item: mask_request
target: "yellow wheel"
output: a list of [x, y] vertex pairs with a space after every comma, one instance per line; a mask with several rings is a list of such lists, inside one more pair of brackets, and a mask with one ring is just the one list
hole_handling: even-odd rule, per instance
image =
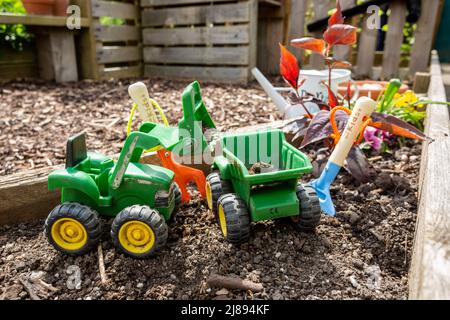
[[245, 202], [235, 194], [229, 193], [229, 194], [222, 195], [218, 201], [218, 219], [221, 230], [226, 240], [232, 243], [237, 244], [248, 241], [250, 234], [250, 217]]
[[86, 206], [76, 203], [65, 203], [56, 207], [49, 215], [45, 224], [45, 233], [50, 243], [59, 251], [69, 254], [80, 254], [85, 252], [93, 247], [97, 243], [100, 236], [100, 221], [97, 212]]
[[127, 222], [122, 225], [119, 230], [119, 241], [122, 246], [128, 251], [135, 254], [139, 254], [144, 253], [152, 249], [155, 243], [155, 238], [153, 230], [145, 223], [140, 221], [136, 220]]
[[166, 243], [168, 231], [167, 225], [164, 219], [157, 210], [152, 209], [147, 206], [137, 205], [126, 208], [119, 213], [114, 220], [111, 229], [111, 235], [115, 246], [127, 255], [136, 258], [145, 258], [152, 255], [161, 249]]
[[208, 175], [206, 179], [206, 195], [208, 207], [216, 216], [218, 218], [217, 214], [218, 208], [217, 204], [220, 197], [221, 196], [232, 192], [232, 188], [231, 183], [227, 180], [221, 180], [220, 176], [218, 172], [213, 172]]
[[211, 186], [209, 182], [207, 182], [205, 187], [206, 189], [206, 196], [208, 208], [211, 210], [213, 209], [213, 204], [212, 193]]
[[58, 246], [66, 250], [78, 250], [82, 248], [87, 242], [87, 234], [86, 230], [81, 223], [74, 219], [70, 218], [61, 218], [54, 223], [51, 229], [51, 233], [54, 240]]
[[225, 215], [223, 205], [221, 204], [219, 204], [218, 213], [219, 224], [223, 235], [225, 236], [223, 237], [227, 237], [227, 228]]

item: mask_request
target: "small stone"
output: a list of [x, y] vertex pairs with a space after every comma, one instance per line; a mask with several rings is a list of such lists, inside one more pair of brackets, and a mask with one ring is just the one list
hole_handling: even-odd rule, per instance
[[354, 288], [358, 288], [359, 286], [359, 285], [355, 277], [353, 275], [349, 277], [350, 282]]
[[275, 291], [275, 292], [272, 297], [274, 301], [275, 300], [282, 300], [283, 298], [282, 294], [278, 291]]
[[349, 215], [348, 219], [349, 223], [353, 225], [359, 220], [360, 220], [360, 216], [356, 213], [354, 212], [350, 212]]
[[215, 293], [217, 296], [224, 295], [228, 295], [229, 293], [229, 292], [226, 288], [222, 288], [222, 289], [218, 291]]
[[140, 282], [141, 283], [139, 283], [135, 286], [140, 289], [143, 288], [144, 284]]
[[354, 266], [359, 269], [362, 269], [364, 266], [364, 262], [362, 260], [358, 259], [353, 259], [353, 261], [352, 261]]
[[281, 257], [281, 253], [279, 252], [278, 251], [275, 255], [276, 258], [280, 258]]
[[403, 162], [407, 162], [409, 159], [408, 155], [404, 154], [402, 154], [400, 160]]
[[176, 280], [177, 278], [175, 274], [171, 274], [170, 277], [172, 280]]
[[262, 255], [258, 255], [254, 257], [253, 262], [257, 264], [261, 262], [263, 258]]

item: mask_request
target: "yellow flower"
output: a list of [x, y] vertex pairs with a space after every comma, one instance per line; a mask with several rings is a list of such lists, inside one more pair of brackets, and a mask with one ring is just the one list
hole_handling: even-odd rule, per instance
[[415, 103], [418, 101], [418, 98], [412, 90], [409, 90], [402, 94], [397, 93], [394, 97], [395, 101], [394, 106], [397, 107], [403, 108]]

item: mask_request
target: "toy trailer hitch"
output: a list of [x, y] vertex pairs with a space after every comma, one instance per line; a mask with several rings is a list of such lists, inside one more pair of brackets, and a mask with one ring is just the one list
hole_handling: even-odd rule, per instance
[[335, 216], [335, 208], [330, 193], [330, 188], [341, 168], [354, 142], [364, 123], [364, 118], [370, 116], [375, 109], [376, 105], [375, 101], [366, 97], [360, 97], [356, 102], [352, 112], [343, 132], [326, 165], [319, 178], [309, 183], [316, 191], [320, 201], [321, 210], [325, 213], [331, 216]]

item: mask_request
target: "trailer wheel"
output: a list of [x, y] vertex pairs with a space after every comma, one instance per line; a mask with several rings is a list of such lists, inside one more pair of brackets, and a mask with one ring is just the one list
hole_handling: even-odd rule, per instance
[[232, 186], [230, 182], [226, 180], [221, 180], [219, 172], [212, 172], [207, 176], [206, 181], [206, 194], [207, 202], [209, 209], [211, 209], [217, 218], [218, 203], [218, 199], [224, 194], [231, 193], [232, 191]]
[[66, 202], [55, 207], [48, 216], [45, 222], [45, 234], [50, 244], [60, 252], [71, 255], [80, 255], [90, 250], [98, 243], [101, 233], [101, 223], [97, 212], [89, 207], [75, 202]]
[[220, 227], [223, 235], [229, 243], [238, 244], [248, 241], [250, 234], [250, 219], [247, 207], [244, 201], [235, 194], [230, 193], [221, 196], [218, 201], [218, 218]]
[[134, 258], [146, 258], [152, 256], [162, 248], [166, 244], [168, 233], [168, 228], [164, 218], [160, 215], [158, 211], [147, 206], [141, 205], [134, 205], [124, 209], [117, 215], [112, 224], [111, 229], [111, 235], [114, 245], [125, 254]]
[[297, 216], [292, 217], [292, 219], [295, 224], [296, 228], [300, 231], [312, 231], [316, 228], [320, 221], [321, 215], [320, 202], [315, 190], [315, 189], [310, 186], [303, 186], [302, 184], [298, 184], [296, 193], [299, 200], [300, 214]]
[[175, 205], [175, 209], [177, 210], [181, 207], [182, 201], [182, 194], [180, 189], [177, 183], [174, 183], [174, 191]]

